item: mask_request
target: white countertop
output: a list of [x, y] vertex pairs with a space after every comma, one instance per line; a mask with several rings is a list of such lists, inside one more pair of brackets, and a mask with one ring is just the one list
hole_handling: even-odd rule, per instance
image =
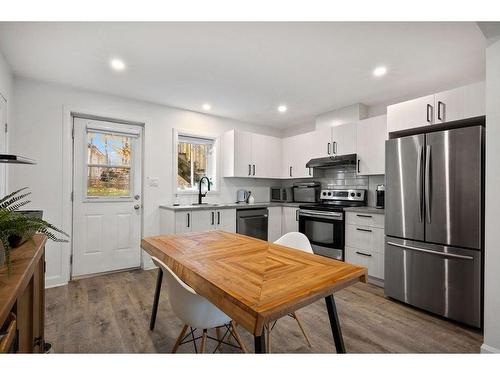
[[209, 203], [201, 205], [194, 204], [184, 205], [160, 205], [159, 207], [162, 209], [177, 211], [206, 210], [217, 209], [248, 208], [252, 208], [275, 207], [297, 207], [304, 203], [290, 202], [257, 202], [252, 204], [242, 203], [236, 203], [223, 203], [217, 204]]

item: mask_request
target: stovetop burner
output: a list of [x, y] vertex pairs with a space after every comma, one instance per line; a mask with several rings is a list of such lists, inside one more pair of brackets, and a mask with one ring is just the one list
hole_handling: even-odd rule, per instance
[[321, 211], [343, 212], [344, 207], [357, 207], [366, 205], [366, 190], [356, 189], [339, 189], [337, 190], [322, 190], [320, 194], [321, 202], [317, 204], [311, 204], [298, 206], [301, 209], [307, 209]]

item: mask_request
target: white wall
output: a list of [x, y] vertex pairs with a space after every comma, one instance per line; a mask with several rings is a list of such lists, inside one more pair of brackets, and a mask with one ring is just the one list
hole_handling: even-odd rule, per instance
[[[159, 187], [144, 186], [144, 236], [157, 235], [159, 230], [159, 205], [173, 203], [174, 197], [172, 179], [172, 128], [177, 128], [217, 135], [235, 127], [244, 130], [279, 136], [280, 130], [257, 126], [232, 120], [163, 106], [44, 83], [37, 81], [16, 78], [14, 82], [15, 103], [14, 114], [15, 125], [11, 134], [11, 151], [37, 159], [37, 165], [32, 166], [28, 165], [10, 169], [10, 189], [28, 186], [32, 192], [32, 209], [42, 209], [47, 220], [69, 232], [71, 228], [69, 222], [63, 222], [63, 200], [67, 202], [70, 197], [63, 197], [63, 158], [69, 158], [69, 155], [63, 155], [63, 124], [67, 124], [64, 120], [63, 107], [72, 110], [145, 123], [145, 144], [144, 177], [159, 178]], [[216, 197], [208, 195], [206, 200], [232, 201], [236, 200], [236, 190], [243, 187], [255, 191], [256, 201], [269, 200], [269, 186], [277, 182], [252, 179], [223, 179], [221, 185], [221, 195]], [[49, 243], [47, 247], [47, 286], [56, 285], [67, 282], [67, 270], [65, 261], [68, 257], [69, 247], [63, 244]], [[192, 201], [196, 200], [193, 196], [181, 199]]]
[[500, 186], [500, 137], [500, 40], [487, 47], [486, 62], [486, 114], [487, 118], [486, 131], [486, 187], [485, 222], [485, 266], [484, 343], [482, 347], [482, 352], [500, 352], [500, 259], [500, 237], [498, 212], [500, 212], [500, 197], [498, 193]]
[[[6, 107], [4, 108], [6, 113], [5, 119], [9, 125], [11, 123], [11, 119], [10, 115], [12, 111], [10, 109], [12, 106], [13, 75], [11, 70], [0, 50], [0, 100], [4, 101], [5, 99], [6, 103], [1, 104]], [[7, 168], [5, 164], [0, 165], [0, 192], [2, 193], [6, 192], [7, 188], [7, 182], [5, 170]], [[0, 124], [0, 131], [4, 132], [3, 131], [3, 124]], [[8, 150], [8, 138], [5, 145]], [[3, 143], [3, 137], [0, 136], [1, 138]]]
[[368, 107], [363, 104], [358, 103], [345, 107], [341, 108], [325, 113], [318, 115], [315, 123], [316, 129], [340, 125], [354, 122], [358, 120], [364, 119], [367, 117]]

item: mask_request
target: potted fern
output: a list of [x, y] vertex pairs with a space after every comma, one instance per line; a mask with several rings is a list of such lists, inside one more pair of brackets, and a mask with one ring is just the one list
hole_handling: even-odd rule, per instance
[[[10, 271], [10, 252], [27, 240], [31, 239], [34, 234], [41, 233], [45, 235], [50, 239], [56, 242], [67, 242], [68, 234], [42, 219], [38, 217], [27, 215], [17, 210], [31, 202], [27, 198], [31, 193], [26, 191], [27, 188], [22, 188], [7, 195], [0, 200], [0, 268], [6, 263]], [[62, 235], [67, 238], [60, 238], [58, 234]]]

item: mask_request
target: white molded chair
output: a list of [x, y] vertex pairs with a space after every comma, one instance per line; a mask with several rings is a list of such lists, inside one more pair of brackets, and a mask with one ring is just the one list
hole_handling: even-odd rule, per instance
[[[313, 250], [310, 243], [308, 238], [302, 233], [298, 232], [288, 232], [273, 243], [292, 248], [313, 254]], [[289, 316], [294, 318], [298, 325], [309, 347], [312, 347], [311, 343], [301, 322], [296, 312], [289, 314]], [[267, 336], [267, 351], [271, 353], [271, 331], [274, 327], [277, 321], [275, 321], [272, 326], [268, 325], [266, 326]]]
[[[202, 330], [200, 353], [204, 352], [207, 337], [219, 342], [216, 351], [222, 343], [228, 344], [222, 340], [228, 335], [234, 337], [244, 353], [246, 349], [240, 337], [236, 330], [236, 324], [223, 312], [205, 298], [197, 294], [191, 287], [186, 284], [165, 264], [157, 258], [152, 257], [153, 262], [162, 269], [164, 275], [166, 280], [170, 304], [176, 316], [184, 322], [184, 326], [180, 333], [172, 350], [174, 354], [180, 345], [191, 335], [193, 343], [197, 352], [196, 341], [199, 338], [194, 338], [194, 331], [198, 329]], [[217, 341], [208, 335], [207, 330], [215, 327], [217, 331]], [[221, 338], [220, 328], [227, 328], [225, 335]], [[187, 329], [190, 329], [190, 333], [186, 334]]]

